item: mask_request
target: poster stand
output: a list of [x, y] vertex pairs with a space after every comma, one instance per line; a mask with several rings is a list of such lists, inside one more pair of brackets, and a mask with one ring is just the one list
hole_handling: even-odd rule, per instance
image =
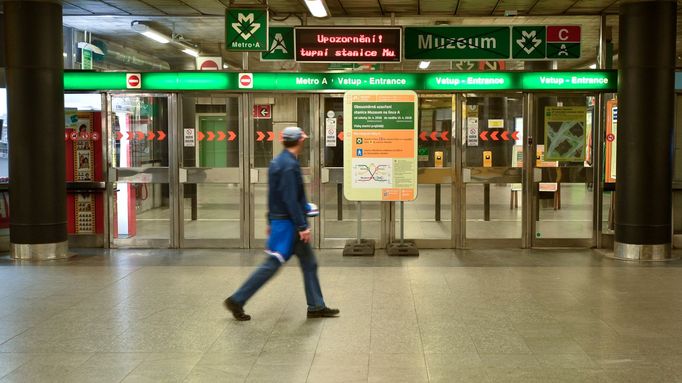
[[357, 232], [356, 239], [347, 241], [343, 251], [343, 256], [373, 256], [375, 251], [375, 241], [368, 239], [362, 239], [362, 206], [360, 201], [356, 201], [357, 211]]
[[404, 240], [404, 201], [400, 201], [400, 241], [390, 243], [387, 248], [387, 254], [390, 256], [419, 256], [419, 250], [414, 242]]

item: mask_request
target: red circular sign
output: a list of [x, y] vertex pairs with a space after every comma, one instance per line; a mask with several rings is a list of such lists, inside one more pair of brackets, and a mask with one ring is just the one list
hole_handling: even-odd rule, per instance
[[215, 61], [211, 60], [205, 60], [201, 65], [200, 70], [219, 70], [218, 64]]
[[243, 87], [247, 87], [247, 86], [251, 85], [252, 80], [251, 76], [247, 75], [242, 75], [239, 79], [240, 83]]
[[614, 135], [610, 133], [610, 134], [607, 135], [606, 138], [608, 142], [613, 142], [615, 139], [615, 135]]
[[128, 85], [131, 87], [135, 87], [139, 86], [140, 82], [140, 77], [137, 75], [130, 75], [128, 78]]

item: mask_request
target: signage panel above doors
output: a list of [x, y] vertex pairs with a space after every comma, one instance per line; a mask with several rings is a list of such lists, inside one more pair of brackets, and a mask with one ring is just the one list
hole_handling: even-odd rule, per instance
[[[610, 92], [617, 92], [617, 71], [578, 71], [564, 72], [552, 71], [550, 72], [469, 72], [465, 73], [453, 72], [446, 73], [430, 72], [408, 73], [332, 73], [310, 72], [306, 73], [286, 72], [261, 72], [247, 73], [225, 72], [155, 72], [139, 73], [140, 79], [136, 90], [159, 91], [209, 90], [214, 91], [270, 91], [293, 92], [316, 91], [379, 90], [452, 91], [553, 91], [588, 90]], [[68, 91], [121, 90], [129, 89], [126, 80], [127, 72], [64, 72], [64, 88]]]

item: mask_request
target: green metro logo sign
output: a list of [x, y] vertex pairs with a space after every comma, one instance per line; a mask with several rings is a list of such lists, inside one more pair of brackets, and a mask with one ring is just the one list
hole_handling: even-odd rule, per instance
[[265, 9], [228, 9], [226, 12], [225, 26], [226, 32], [226, 49], [234, 51], [268, 51], [268, 11]]
[[532, 59], [545, 59], [546, 55], [546, 28], [543, 26], [528, 26], [516, 27], [516, 26], [512, 28], [512, 58], [525, 60]]

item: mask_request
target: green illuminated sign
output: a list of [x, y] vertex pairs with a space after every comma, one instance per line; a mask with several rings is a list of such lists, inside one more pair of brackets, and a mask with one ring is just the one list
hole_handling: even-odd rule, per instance
[[268, 51], [268, 13], [267, 9], [227, 9], [225, 19], [226, 41], [226, 49], [233, 51]]
[[65, 90], [119, 90], [126, 89], [126, 73], [122, 72], [64, 72], [64, 86]]
[[261, 60], [294, 60], [294, 31], [293, 27], [270, 27], [269, 32], [269, 36], [270, 42], [268, 52], [261, 52]]
[[612, 71], [606, 72], [534, 72], [524, 73], [521, 79], [522, 83], [520, 84], [523, 89], [542, 90], [556, 90], [560, 89], [573, 90], [596, 90], [617, 91], [617, 72]]
[[405, 27], [405, 59], [454, 60], [467, 60], [471, 59], [484, 60], [508, 59], [510, 55], [510, 28], [506, 26], [482, 27], [458, 27], [440, 26], [438, 27]]
[[[205, 90], [226, 91], [337, 91], [360, 90], [401, 90], [432, 91], [488, 91], [589, 90], [613, 92], [617, 91], [617, 71], [535, 72], [472, 72], [460, 73], [456, 72], [444, 73], [430, 72], [408, 73], [308, 73], [286, 72], [260, 72], [245, 74], [230, 72], [203, 72], [155, 72], [141, 73], [141, 87], [133, 90], [162, 91]], [[64, 83], [65, 90], [76, 91], [103, 90], [132, 90], [126, 82], [126, 72], [65, 72]], [[247, 82], [238, 81], [242, 77], [250, 77]]]

